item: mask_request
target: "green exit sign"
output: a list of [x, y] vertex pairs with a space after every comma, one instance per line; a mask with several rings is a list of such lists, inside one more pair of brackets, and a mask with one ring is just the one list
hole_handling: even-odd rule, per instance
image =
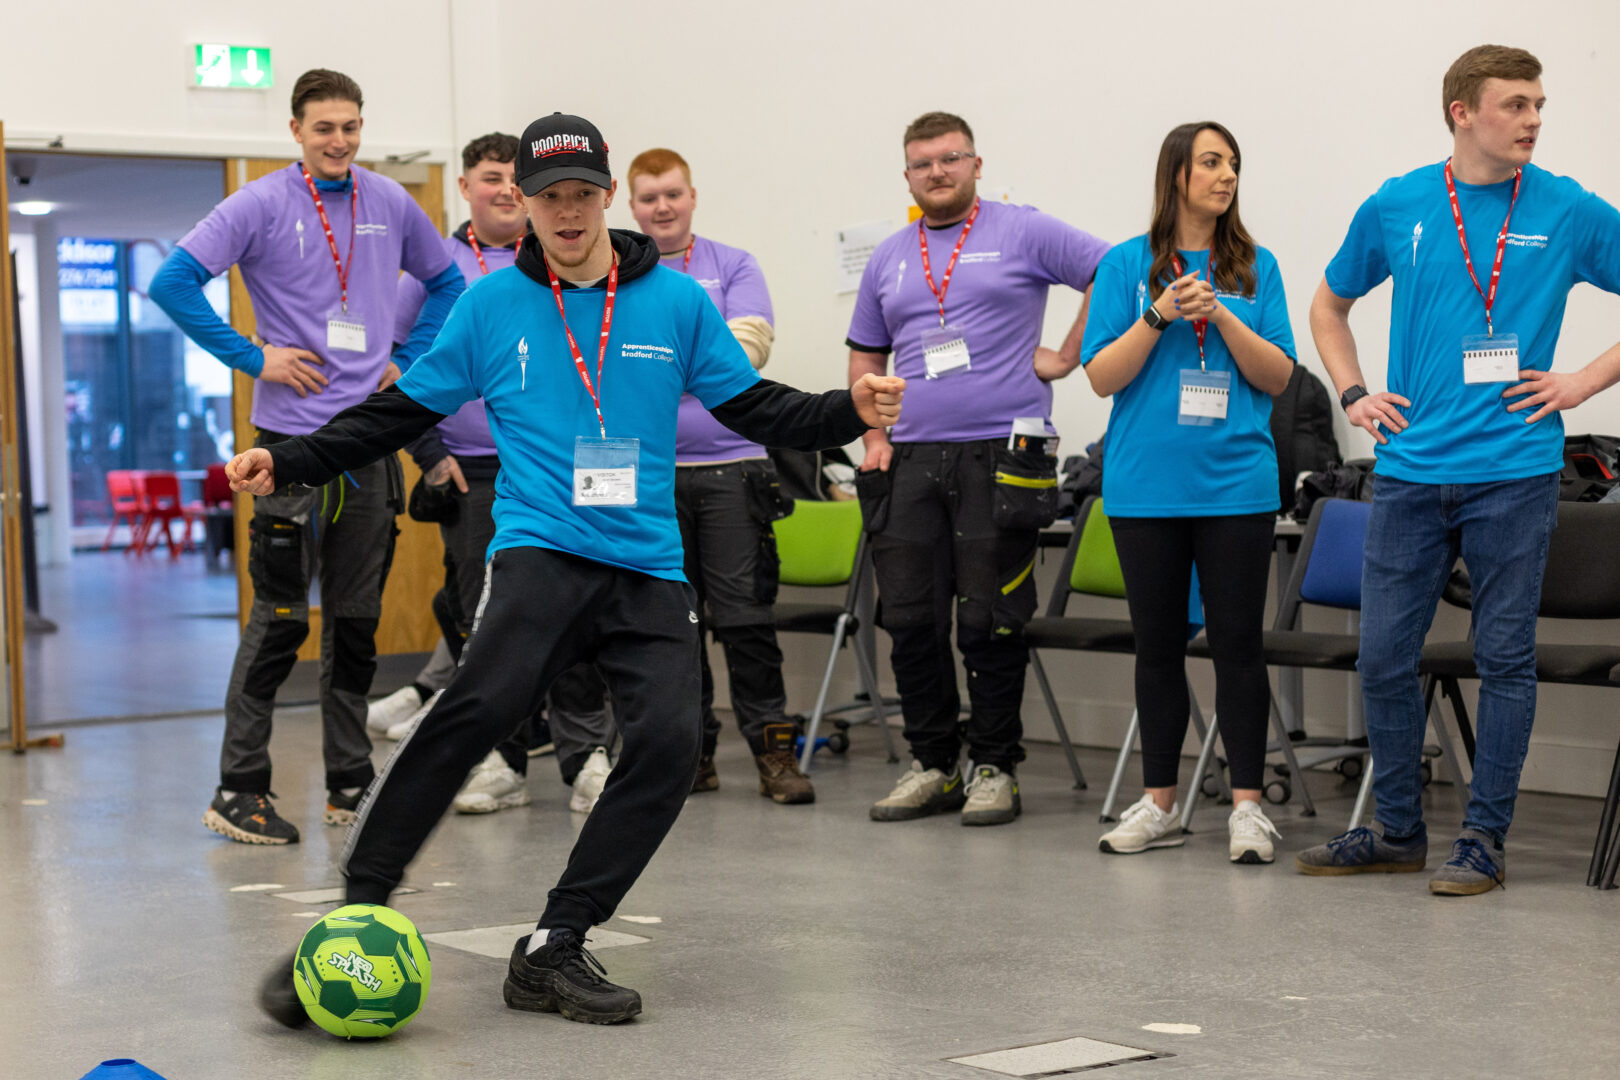
[[247, 47], [222, 44], [196, 44], [195, 49], [195, 86], [204, 87], [264, 89], [273, 86], [270, 48], [264, 47]]

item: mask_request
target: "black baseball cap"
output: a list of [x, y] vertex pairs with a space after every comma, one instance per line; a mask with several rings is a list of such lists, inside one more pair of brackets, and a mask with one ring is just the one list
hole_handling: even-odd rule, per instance
[[608, 160], [608, 148], [596, 126], [580, 117], [557, 112], [531, 122], [524, 131], [516, 158], [514, 178], [525, 196], [532, 196], [556, 182], [571, 179], [583, 180], [605, 189], [612, 186]]

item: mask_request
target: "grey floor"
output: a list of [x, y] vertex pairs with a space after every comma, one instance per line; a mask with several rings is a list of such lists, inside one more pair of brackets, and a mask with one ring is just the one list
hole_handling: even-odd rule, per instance
[[[600, 951], [612, 977], [641, 991], [647, 1011], [633, 1024], [600, 1029], [502, 1007], [503, 961], [438, 946], [430, 1001], [414, 1024], [378, 1044], [345, 1043], [313, 1028], [289, 1033], [255, 1012], [252, 989], [271, 957], [289, 949], [323, 904], [295, 903], [240, 886], [333, 887], [341, 831], [319, 825], [318, 722], [309, 708], [282, 710], [274, 742], [282, 810], [305, 830], [305, 843], [281, 850], [231, 844], [199, 823], [214, 778], [218, 717], [96, 725], [72, 731], [65, 748], [0, 761], [0, 956], [0, 1075], [21, 1080], [78, 1077], [104, 1057], [132, 1056], [168, 1078], [631, 1077], [997, 1077], [945, 1059], [1081, 1035], [1171, 1056], [1118, 1066], [1120, 1077], [1614, 1077], [1620, 1069], [1620, 895], [1582, 885], [1597, 805], [1589, 800], [1526, 795], [1511, 842], [1509, 888], [1478, 899], [1440, 900], [1426, 894], [1423, 875], [1308, 880], [1286, 866], [1232, 867], [1224, 857], [1224, 809], [1201, 810], [1186, 848], [1123, 858], [1097, 852], [1099, 789], [1074, 793], [1056, 749], [1038, 745], [1022, 770], [1025, 816], [1012, 826], [970, 831], [948, 818], [874, 825], [865, 809], [894, 779], [873, 732], [858, 728], [848, 757], [819, 760], [817, 805], [782, 808], [758, 797], [734, 731], [721, 742], [721, 791], [694, 798], [620, 914], [662, 920], [606, 924], [650, 941]], [[426, 933], [531, 921], [564, 861], [579, 824], [549, 757], [534, 763], [532, 806], [486, 818], [450, 818], [425, 848], [395, 903]], [[1343, 825], [1352, 791], [1334, 776], [1312, 776], [1321, 818], [1276, 810], [1285, 852], [1325, 839]], [[1447, 788], [1430, 791], [1435, 832], [1454, 830], [1459, 814]], [[1106, 777], [1106, 756], [1085, 754], [1095, 784]], [[1144, 1030], [1150, 1024], [1196, 1025], [1198, 1035]]]

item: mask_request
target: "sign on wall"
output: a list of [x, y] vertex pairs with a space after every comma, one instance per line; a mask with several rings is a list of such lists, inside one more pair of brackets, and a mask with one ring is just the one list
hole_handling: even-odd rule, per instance
[[63, 237], [58, 240], [58, 274], [60, 319], [65, 326], [79, 327], [116, 326], [119, 320], [118, 290], [119, 286], [118, 249], [116, 241], [77, 237]]
[[265, 89], [273, 86], [271, 51], [268, 47], [250, 47], [208, 43], [195, 45], [195, 85], [201, 87]]

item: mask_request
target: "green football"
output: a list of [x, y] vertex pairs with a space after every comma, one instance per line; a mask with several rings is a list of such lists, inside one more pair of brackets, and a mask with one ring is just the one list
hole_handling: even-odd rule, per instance
[[294, 981], [297, 994], [311, 1019], [326, 1031], [348, 1038], [372, 1038], [385, 1036], [405, 1025], [419, 1012], [427, 996], [431, 979], [431, 965], [427, 947], [411, 921], [395, 910], [381, 905], [357, 904], [341, 907], [320, 919], [305, 933], [294, 960]]

